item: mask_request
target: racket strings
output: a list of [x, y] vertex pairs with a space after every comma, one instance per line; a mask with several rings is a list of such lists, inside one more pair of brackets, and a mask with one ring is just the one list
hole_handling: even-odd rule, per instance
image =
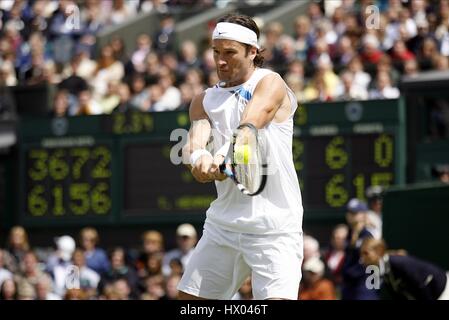
[[234, 168], [237, 179], [244, 189], [246, 189], [250, 193], [255, 193], [258, 189], [261, 183], [261, 177], [262, 173], [261, 171], [260, 150], [259, 146], [257, 142], [257, 138], [255, 136], [250, 138], [246, 137], [245, 141], [248, 152], [246, 162], [235, 163], [235, 167]]

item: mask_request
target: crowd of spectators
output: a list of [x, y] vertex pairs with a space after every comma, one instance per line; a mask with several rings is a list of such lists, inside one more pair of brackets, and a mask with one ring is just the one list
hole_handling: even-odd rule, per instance
[[[0, 36], [0, 86], [13, 86], [20, 84], [52, 83], [59, 89], [54, 99], [53, 116], [101, 114], [131, 110], [152, 111], [181, 110], [188, 108], [192, 97], [218, 81], [212, 51], [206, 42], [196, 43], [188, 39], [177, 39], [174, 30], [177, 22], [170, 13], [171, 8], [195, 5], [217, 6], [219, 1], [136, 0], [132, 1], [115, 0], [111, 1], [89, 0], [78, 2], [71, 0], [12, 0], [0, 2], [0, 22], [2, 29]], [[291, 35], [284, 32], [282, 24], [278, 22], [265, 23], [256, 18], [262, 31], [260, 39], [266, 66], [280, 73], [302, 102], [396, 98], [400, 95], [398, 84], [402, 75], [414, 75], [423, 70], [449, 70], [449, 1], [401, 0], [356, 1], [352, 0], [310, 2], [306, 14], [298, 16], [294, 22], [294, 31]], [[116, 37], [101, 48], [97, 48], [96, 33], [111, 25], [118, 25], [137, 13], [152, 10], [161, 11], [160, 28], [155, 34], [142, 34], [137, 37], [134, 49], [125, 48], [123, 39]], [[71, 19], [74, 5], [78, 5], [80, 19], [77, 24]], [[372, 3], [380, 10], [378, 16], [368, 16], [373, 12], [366, 9]]]
[[131, 248], [115, 247], [105, 250], [101, 247], [99, 233], [95, 228], [87, 227], [81, 230], [77, 241], [69, 235], [56, 236], [54, 244], [48, 243], [49, 247], [33, 247], [28, 238], [27, 232], [21, 225], [11, 228], [6, 246], [0, 249], [0, 300], [16, 299], [23, 300], [53, 300], [70, 299], [91, 300], [95, 299], [110, 300], [126, 300], [131, 299], [154, 300], [172, 300], [177, 298], [177, 284], [197, 242], [197, 232], [191, 224], [181, 224], [176, 231], [176, 248], [165, 250], [165, 242], [162, 233], [156, 230], [150, 230], [143, 233], [141, 245]]

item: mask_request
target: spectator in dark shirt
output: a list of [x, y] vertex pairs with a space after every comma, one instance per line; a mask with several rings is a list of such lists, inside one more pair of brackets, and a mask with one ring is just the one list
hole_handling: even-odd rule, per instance
[[361, 260], [365, 266], [374, 265], [379, 267], [381, 278], [382, 276], [382, 288], [388, 291], [390, 298], [404, 300], [449, 300], [449, 273], [437, 266], [429, 262], [407, 255], [389, 254], [386, 249], [386, 245], [384, 241], [371, 238], [364, 240], [361, 249]]
[[345, 258], [342, 273], [343, 278], [342, 291], [342, 300], [374, 300], [378, 299], [377, 292], [366, 287], [367, 274], [365, 272], [365, 268], [360, 262], [360, 247], [364, 238], [372, 238], [372, 234], [366, 229], [366, 213], [368, 209], [366, 203], [354, 198], [348, 201], [346, 218], [349, 226], [349, 230], [345, 252]]
[[174, 27], [175, 23], [174, 19], [171, 15], [167, 14], [162, 17], [160, 24], [160, 28], [153, 37], [154, 41], [154, 47], [157, 52], [162, 53], [169, 51], [173, 51], [175, 48], [175, 40]]

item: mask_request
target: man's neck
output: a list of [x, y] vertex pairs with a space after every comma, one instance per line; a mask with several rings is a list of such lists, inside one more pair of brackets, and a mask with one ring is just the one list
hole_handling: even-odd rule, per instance
[[225, 82], [225, 88], [230, 87], [232, 87], [240, 85], [248, 81], [251, 77], [256, 69], [256, 67], [251, 67], [244, 77], [242, 79], [234, 81]]

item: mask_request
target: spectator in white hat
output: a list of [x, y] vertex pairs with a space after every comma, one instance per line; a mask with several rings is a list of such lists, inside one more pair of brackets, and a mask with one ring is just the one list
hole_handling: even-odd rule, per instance
[[303, 269], [303, 275], [304, 275], [299, 294], [299, 300], [336, 300], [335, 289], [333, 283], [329, 280], [323, 277], [325, 269], [324, 263], [317, 257], [313, 257], [304, 262], [302, 269]]
[[54, 288], [56, 294], [62, 297], [66, 290], [65, 284], [68, 271], [72, 264], [72, 256], [75, 250], [76, 246], [75, 240], [71, 236], [67, 235], [63, 235], [63, 236], [55, 238], [56, 249], [57, 249], [55, 253], [49, 257], [46, 268], [47, 272], [52, 276], [55, 285]]
[[186, 223], [178, 226], [176, 233], [177, 248], [169, 251], [165, 254], [163, 262], [163, 272], [166, 277], [171, 273], [170, 262], [174, 259], [179, 259], [184, 267], [186, 266], [193, 252], [195, 246], [197, 242], [197, 233], [194, 227], [190, 224]]

